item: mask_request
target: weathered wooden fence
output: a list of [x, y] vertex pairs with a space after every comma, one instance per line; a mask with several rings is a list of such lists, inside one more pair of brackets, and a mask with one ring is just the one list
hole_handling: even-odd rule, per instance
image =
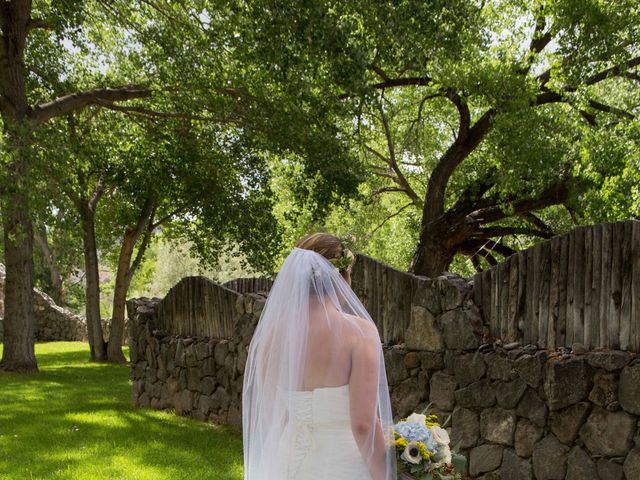
[[208, 278], [201, 276], [185, 277], [169, 291], [158, 307], [157, 320], [159, 328], [173, 335], [201, 336], [222, 339], [231, 337], [237, 317], [235, 305], [240, 294], [216, 283]]
[[249, 277], [245, 278], [240, 278], [231, 280], [222, 284], [224, 287], [242, 294], [262, 292], [267, 293], [269, 292], [273, 284], [273, 280], [261, 277]]
[[587, 349], [602, 348], [640, 351], [640, 222], [632, 220], [577, 228], [566, 235], [555, 237], [509, 257], [501, 264], [474, 276], [474, 297], [493, 336], [506, 342], [517, 341], [549, 348], [564, 346], [569, 347], [575, 342], [583, 344]]
[[352, 272], [352, 288], [376, 324], [380, 333], [382, 341], [388, 344], [394, 344], [403, 342], [411, 319], [411, 309], [414, 302], [414, 295], [420, 294], [419, 290], [425, 290], [430, 280], [422, 277], [418, 277], [396, 269], [362, 254], [358, 254]]

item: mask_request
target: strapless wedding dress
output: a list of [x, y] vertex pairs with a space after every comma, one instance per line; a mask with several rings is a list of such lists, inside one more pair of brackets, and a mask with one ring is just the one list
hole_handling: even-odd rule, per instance
[[292, 410], [289, 421], [282, 440], [288, 443], [288, 480], [371, 480], [371, 476], [358, 448], [351, 429], [349, 402], [349, 384], [337, 387], [323, 387], [308, 391], [289, 392], [292, 400]]

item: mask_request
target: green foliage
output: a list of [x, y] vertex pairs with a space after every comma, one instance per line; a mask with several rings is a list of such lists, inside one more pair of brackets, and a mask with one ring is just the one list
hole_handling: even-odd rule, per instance
[[0, 401], [3, 407], [0, 423], [0, 477], [9, 479], [45, 478], [55, 480], [87, 480], [99, 478], [134, 478], [138, 480], [154, 480], [160, 478], [185, 479], [214, 477], [223, 480], [238, 480], [242, 478], [242, 443], [241, 432], [230, 426], [216, 426], [178, 416], [171, 412], [136, 408], [131, 403], [131, 383], [128, 365], [99, 364], [86, 361], [87, 345], [79, 342], [53, 342], [35, 345], [41, 373], [27, 377], [5, 373], [0, 374]]

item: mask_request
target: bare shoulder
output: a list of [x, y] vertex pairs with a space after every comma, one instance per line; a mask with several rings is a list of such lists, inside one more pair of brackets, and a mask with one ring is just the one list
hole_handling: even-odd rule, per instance
[[350, 324], [354, 327], [351, 330], [351, 335], [356, 339], [371, 338], [369, 339], [374, 340], [380, 342], [379, 333], [375, 324], [371, 320], [355, 315], [343, 314], [346, 318], [350, 320]]

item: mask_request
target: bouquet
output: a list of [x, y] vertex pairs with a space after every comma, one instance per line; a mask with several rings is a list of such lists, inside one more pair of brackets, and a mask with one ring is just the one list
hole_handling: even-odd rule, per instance
[[428, 415], [428, 406], [422, 414], [414, 413], [394, 426], [395, 446], [396, 444], [398, 479], [403, 480], [461, 480], [467, 459], [458, 453], [459, 445], [451, 449], [449, 445], [450, 441], [449, 434], [439, 423], [437, 415]]

